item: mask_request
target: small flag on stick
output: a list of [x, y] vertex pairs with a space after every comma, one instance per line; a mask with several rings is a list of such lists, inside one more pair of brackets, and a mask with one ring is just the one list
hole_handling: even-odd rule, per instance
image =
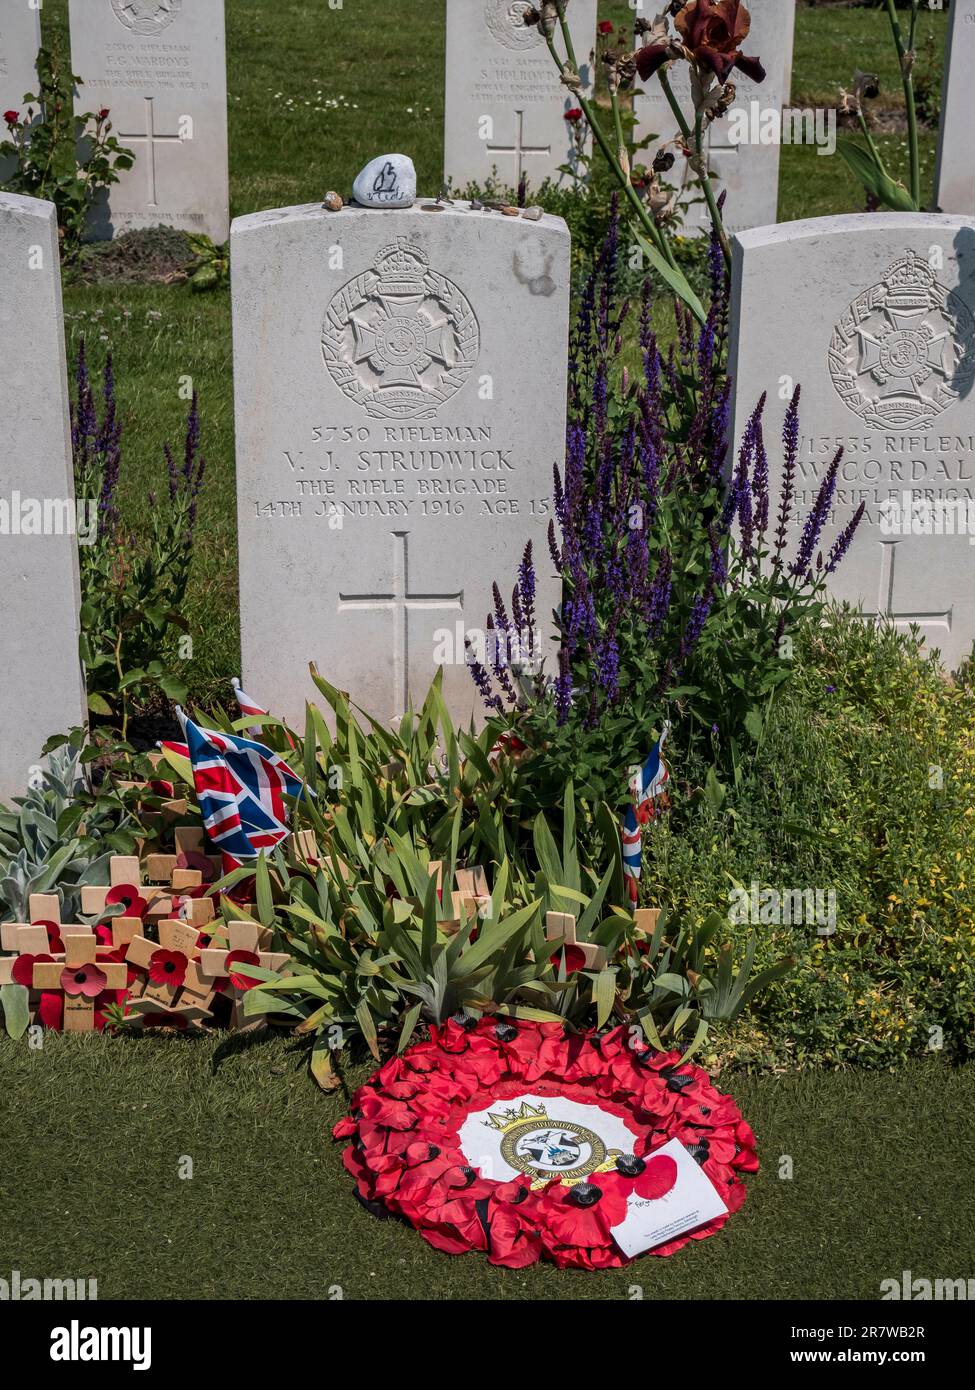
[[663, 724], [661, 735], [642, 767], [638, 768], [629, 784], [634, 801], [627, 809], [621, 829], [624, 874], [626, 878], [630, 901], [636, 905], [642, 866], [642, 828], [655, 814], [655, 801], [663, 792], [669, 779], [669, 772], [661, 756], [663, 746], [672, 726], [668, 721]]
[[[243, 716], [267, 716], [270, 712], [258, 703], [244, 691], [238, 678], [234, 677], [231, 682], [238, 705]], [[261, 726], [254, 726], [247, 731], [252, 735], [259, 737], [262, 731]], [[294, 748], [294, 741], [289, 732], [284, 730], [290, 747]]]

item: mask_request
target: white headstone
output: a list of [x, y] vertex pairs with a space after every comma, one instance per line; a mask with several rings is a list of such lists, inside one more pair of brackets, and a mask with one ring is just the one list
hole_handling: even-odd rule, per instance
[[136, 161], [101, 198], [94, 212], [89, 232], [93, 239], [106, 239], [128, 230], [163, 225], [209, 236], [217, 245], [226, 241], [229, 231], [229, 203], [226, 67], [223, 0], [70, 0], [72, 67], [84, 82], [74, 100], [77, 113], [108, 107], [116, 138], [135, 153]]
[[[739, 144], [732, 140], [732, 123], [745, 120], [735, 112], [747, 112], [750, 135], [759, 136], [763, 112], [780, 112], [790, 99], [795, 20], [795, 0], [748, 0], [752, 28], [741, 49], [747, 56], [760, 58], [767, 74], [760, 84], [736, 68], [728, 79], [736, 86], [736, 98], [728, 114], [712, 123], [707, 136], [708, 165], [716, 195], [727, 189], [724, 223], [729, 233], [774, 222], [777, 218], [780, 144], [751, 138]], [[634, 97], [635, 139], [639, 142], [651, 136], [659, 137], [636, 156], [649, 167], [658, 148], [678, 135], [679, 127], [656, 74], [645, 80], [638, 79]], [[681, 60], [672, 63], [666, 72], [679, 105], [693, 128], [693, 110], [689, 64]], [[689, 175], [686, 195], [694, 199], [687, 211], [684, 226], [689, 235], [710, 227], [710, 218], [699, 184]], [[678, 151], [676, 163], [665, 179], [679, 185], [686, 168], [686, 158]]]
[[[577, 167], [572, 127], [564, 115], [578, 105], [577, 97], [560, 82], [558, 70], [538, 26], [525, 26], [522, 15], [530, 8], [529, 0], [451, 0], [447, 7], [445, 109], [445, 177], [459, 193], [471, 182], [483, 186], [493, 174], [504, 186], [517, 187], [523, 174], [530, 188], [537, 189], [546, 178], [560, 180], [559, 169], [564, 163]], [[597, 0], [571, 0], [566, 13], [585, 92], [592, 91]], [[560, 54], [566, 56], [561, 36], [555, 38]]]
[[[885, 213], [811, 219], [740, 233], [733, 241], [733, 306], [730, 369], [734, 383], [734, 436], [737, 443], [760, 394], [767, 389], [766, 438], [775, 471], [783, 416], [794, 383], [801, 385], [801, 445], [798, 456], [796, 511], [787, 554], [791, 559], [802, 526], [837, 447], [845, 448], [832, 513], [820, 544], [824, 554], [862, 500], [867, 510], [850, 552], [830, 581], [830, 592], [875, 614], [886, 614], [905, 630], [913, 620], [951, 668], [969, 652], [975, 631], [975, 533], [975, 480], [975, 220], [945, 215]], [[779, 500], [773, 488], [773, 517]]]
[[0, 730], [0, 803], [23, 793], [46, 738], [86, 722], [86, 707], [78, 651], [79, 592], [77, 546], [70, 518], [75, 493], [69, 439], [68, 404], [56, 213], [53, 203], [0, 192], [0, 339], [8, 346], [0, 379], [0, 417], [3, 421], [3, 444], [0, 450]]
[[975, 95], [973, 91], [973, 73], [975, 69], [975, 0], [953, 0], [950, 12], [942, 96], [940, 135], [936, 180], [936, 205], [944, 211], [975, 216], [975, 169], [972, 156], [972, 142], [975, 125]]
[[[27, 92], [36, 94], [38, 90], [36, 61], [41, 42], [40, 11], [31, 7], [28, 0], [3, 0], [0, 10], [0, 114], [12, 109], [24, 114], [25, 104], [23, 98]], [[13, 162], [0, 157], [0, 182], [9, 177]], [[7, 138], [6, 126], [0, 125], [0, 141]]]
[[481, 707], [464, 664], [464, 630], [484, 630], [494, 579], [508, 596], [525, 542], [532, 539], [539, 577], [537, 615], [546, 635], [559, 592], [546, 545], [553, 467], [564, 455], [570, 240], [564, 221], [547, 215], [533, 222], [457, 203], [435, 212], [425, 200], [409, 210], [385, 211], [349, 207], [332, 214], [316, 205], [269, 211], [235, 220], [232, 230], [234, 342], [241, 628], [244, 681], [275, 711], [302, 721], [305, 698], [316, 698], [306, 670], [309, 661], [369, 712], [388, 719], [421, 702], [438, 665], [444, 664], [444, 688], [455, 717], [466, 719]]

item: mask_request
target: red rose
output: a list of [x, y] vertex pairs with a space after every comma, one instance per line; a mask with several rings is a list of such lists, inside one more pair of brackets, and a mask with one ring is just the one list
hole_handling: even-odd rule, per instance
[[3, 119], [6, 124], [11, 127], [17, 124], [19, 120], [19, 111], [11, 109], [4, 112], [3, 115]]
[[598, 22], [598, 32], [603, 35], [609, 34], [614, 31], [614, 26], [612, 22], [607, 20]]
[[581, 108], [571, 108], [564, 113], [564, 119], [569, 122], [577, 122], [582, 119], [583, 115]]
[[110, 113], [108, 108], [102, 108], [97, 114], [97, 120], [101, 122], [105, 121], [108, 117]]

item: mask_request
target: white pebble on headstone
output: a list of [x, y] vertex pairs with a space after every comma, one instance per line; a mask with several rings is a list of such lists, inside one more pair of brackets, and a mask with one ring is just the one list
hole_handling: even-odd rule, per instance
[[50, 202], [0, 192], [0, 339], [5, 345], [4, 366], [0, 376], [0, 418], [4, 423], [0, 457], [0, 804], [23, 794], [47, 737], [86, 723], [86, 706], [79, 656], [79, 587], [73, 475], [69, 438], [68, 401], [56, 211]]
[[973, 94], [973, 74], [975, 70], [975, 0], [953, 0], [950, 13], [942, 97], [940, 134], [936, 178], [935, 204], [943, 211], [975, 216], [975, 169], [972, 147], [975, 124], [975, 98]]
[[416, 173], [412, 160], [407, 156], [395, 153], [376, 157], [369, 161], [356, 177], [353, 186], [353, 198], [362, 207], [401, 209], [411, 207], [416, 199]]
[[[565, 113], [578, 107], [578, 96], [561, 83], [558, 70], [538, 26], [525, 26], [523, 16], [531, 7], [528, 0], [450, 0], [446, 7], [445, 154], [444, 177], [460, 195], [471, 181], [483, 187], [493, 175], [503, 187], [517, 188], [523, 175], [529, 187], [536, 190], [547, 177], [561, 183], [560, 166], [567, 164], [583, 175], [572, 136], [577, 126], [565, 120]], [[585, 95], [593, 92], [593, 51], [596, 27], [596, 0], [571, 0], [566, 12]], [[559, 35], [555, 44], [563, 58], [566, 50]], [[592, 143], [587, 136], [583, 146], [587, 153]], [[584, 121], [577, 129], [585, 133]]]
[[224, 0], [70, 0], [72, 69], [83, 81], [75, 97], [75, 114], [108, 108], [115, 137], [135, 154], [135, 164], [98, 199], [88, 230], [92, 239], [108, 239], [126, 231], [160, 225], [207, 236], [217, 244], [226, 242], [229, 231], [229, 194]]
[[745, 231], [733, 240], [733, 304], [729, 371], [734, 383], [734, 437], [737, 443], [762, 392], [767, 391], [766, 438], [773, 470], [772, 516], [778, 504], [781, 425], [792, 386], [801, 385], [801, 430], [795, 511], [786, 554], [791, 561], [802, 526], [838, 445], [844, 448], [834, 505], [819, 548], [825, 553], [862, 500], [867, 509], [851, 549], [828, 584], [832, 595], [890, 618], [903, 630], [913, 623], [952, 669], [969, 653], [975, 632], [975, 396], [975, 220], [947, 215], [884, 213], [820, 218]]
[[546, 216], [534, 224], [454, 202], [432, 217], [424, 204], [382, 215], [353, 205], [333, 214], [316, 205], [268, 211], [234, 220], [232, 238], [238, 511], [243, 679], [278, 713], [303, 724], [305, 699], [318, 699], [308, 677], [309, 661], [367, 711], [387, 721], [423, 699], [439, 664], [444, 666], [444, 692], [456, 721], [483, 708], [465, 665], [464, 633], [483, 633], [495, 579], [508, 600], [524, 545], [532, 540], [538, 576], [537, 622], [552, 675], [551, 615], [561, 592], [547, 549], [553, 467], [564, 459], [571, 238], [562, 219]]
[[[730, 112], [712, 123], [707, 136], [708, 163], [715, 194], [728, 191], [723, 220], [728, 233], [775, 222], [777, 217], [780, 158], [780, 144], [760, 139], [763, 112], [780, 112], [789, 101], [795, 25], [794, 0], [748, 0], [752, 28], [740, 47], [746, 56], [761, 58], [767, 76], [758, 84], [739, 69], [732, 70], [729, 80], [737, 90]], [[637, 152], [636, 162], [651, 166], [655, 152], [678, 134], [678, 125], [656, 74], [645, 80], [637, 79], [637, 91], [634, 96], [635, 138], [638, 142], [656, 135], [648, 146]], [[684, 231], [692, 236], [711, 229], [710, 216], [699, 185], [689, 174], [686, 197], [693, 199], [685, 215]], [[674, 61], [666, 74], [682, 112], [694, 126], [689, 63]], [[676, 163], [664, 177], [669, 184], [680, 185], [687, 160], [676, 148]], [[748, 139], [740, 143], [731, 138], [739, 125], [748, 131]]]

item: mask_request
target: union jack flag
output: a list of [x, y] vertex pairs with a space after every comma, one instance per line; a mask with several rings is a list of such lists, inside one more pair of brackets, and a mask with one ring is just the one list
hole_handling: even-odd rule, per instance
[[654, 814], [654, 801], [664, 790], [670, 774], [660, 753], [672, 725], [665, 721], [660, 737], [642, 767], [638, 769], [629, 782], [634, 801], [627, 809], [621, 829], [624, 874], [626, 878], [630, 901], [635, 905], [638, 899], [638, 889], [642, 866], [642, 827]]
[[279, 844], [289, 833], [286, 796], [302, 796], [302, 781], [279, 755], [256, 741], [201, 728], [177, 709], [185, 733], [197, 797], [208, 838], [221, 850], [225, 860], [248, 861]]

